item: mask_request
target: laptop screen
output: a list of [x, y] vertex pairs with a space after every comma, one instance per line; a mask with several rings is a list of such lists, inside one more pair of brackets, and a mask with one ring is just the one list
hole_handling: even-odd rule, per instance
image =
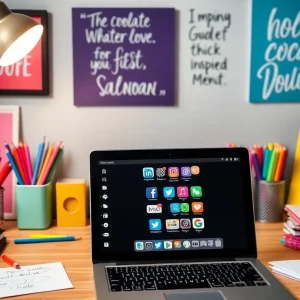
[[109, 260], [164, 259], [172, 258], [215, 257], [235, 256], [255, 254], [255, 242], [249, 162], [249, 157], [246, 149], [217, 149], [205, 150], [190, 150], [190, 154], [182, 150], [117, 151], [113, 152], [106, 152], [96, 151], [91, 154], [91, 204], [93, 261]]

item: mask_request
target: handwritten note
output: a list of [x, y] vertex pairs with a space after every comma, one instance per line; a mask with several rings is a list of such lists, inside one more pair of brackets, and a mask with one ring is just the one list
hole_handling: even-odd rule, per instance
[[73, 286], [68, 277], [63, 266], [60, 262], [44, 264], [28, 266], [21, 267], [21, 269], [6, 268], [0, 268], [0, 298], [3, 298], [21, 295], [37, 293], [57, 290], [73, 288]]
[[252, 31], [252, 45], [250, 102], [293, 102], [300, 101], [300, 25], [300, 1], [289, 1], [267, 0], [265, 1], [253, 0]]
[[73, 15], [74, 90], [74, 103], [78, 106], [101, 105], [170, 105], [174, 104], [175, 54], [175, 10], [170, 8], [145, 9], [131, 8], [88, 8], [73, 8]]
[[228, 69], [228, 59], [222, 50], [222, 47], [226, 41], [232, 21], [230, 13], [220, 13], [210, 12], [206, 13], [202, 11], [193, 8], [189, 10], [189, 26], [188, 37], [190, 41], [190, 53], [191, 57], [190, 62], [190, 68], [192, 71], [192, 85], [209, 86], [222, 86], [226, 85], [226, 80], [225, 76]]

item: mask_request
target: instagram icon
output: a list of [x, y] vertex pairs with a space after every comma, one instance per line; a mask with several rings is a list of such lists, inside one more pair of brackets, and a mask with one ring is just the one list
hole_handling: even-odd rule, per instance
[[169, 177], [173, 178], [175, 177], [179, 177], [179, 168], [177, 167], [169, 167], [168, 169], [168, 173]]

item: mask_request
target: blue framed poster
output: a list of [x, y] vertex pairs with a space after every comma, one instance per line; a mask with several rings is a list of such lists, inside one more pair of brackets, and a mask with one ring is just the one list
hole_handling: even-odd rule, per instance
[[250, 102], [257, 103], [280, 102], [300, 102], [300, 0], [252, 0], [252, 14], [251, 61], [250, 84]]

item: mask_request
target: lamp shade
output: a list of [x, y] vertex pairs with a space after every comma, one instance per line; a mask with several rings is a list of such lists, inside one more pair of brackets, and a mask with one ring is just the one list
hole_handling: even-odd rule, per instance
[[14, 13], [6, 6], [4, 2], [0, 2], [0, 66], [7, 66], [13, 64], [17, 62], [26, 56], [36, 45], [40, 39], [43, 33], [43, 26], [28, 16], [21, 14]]

